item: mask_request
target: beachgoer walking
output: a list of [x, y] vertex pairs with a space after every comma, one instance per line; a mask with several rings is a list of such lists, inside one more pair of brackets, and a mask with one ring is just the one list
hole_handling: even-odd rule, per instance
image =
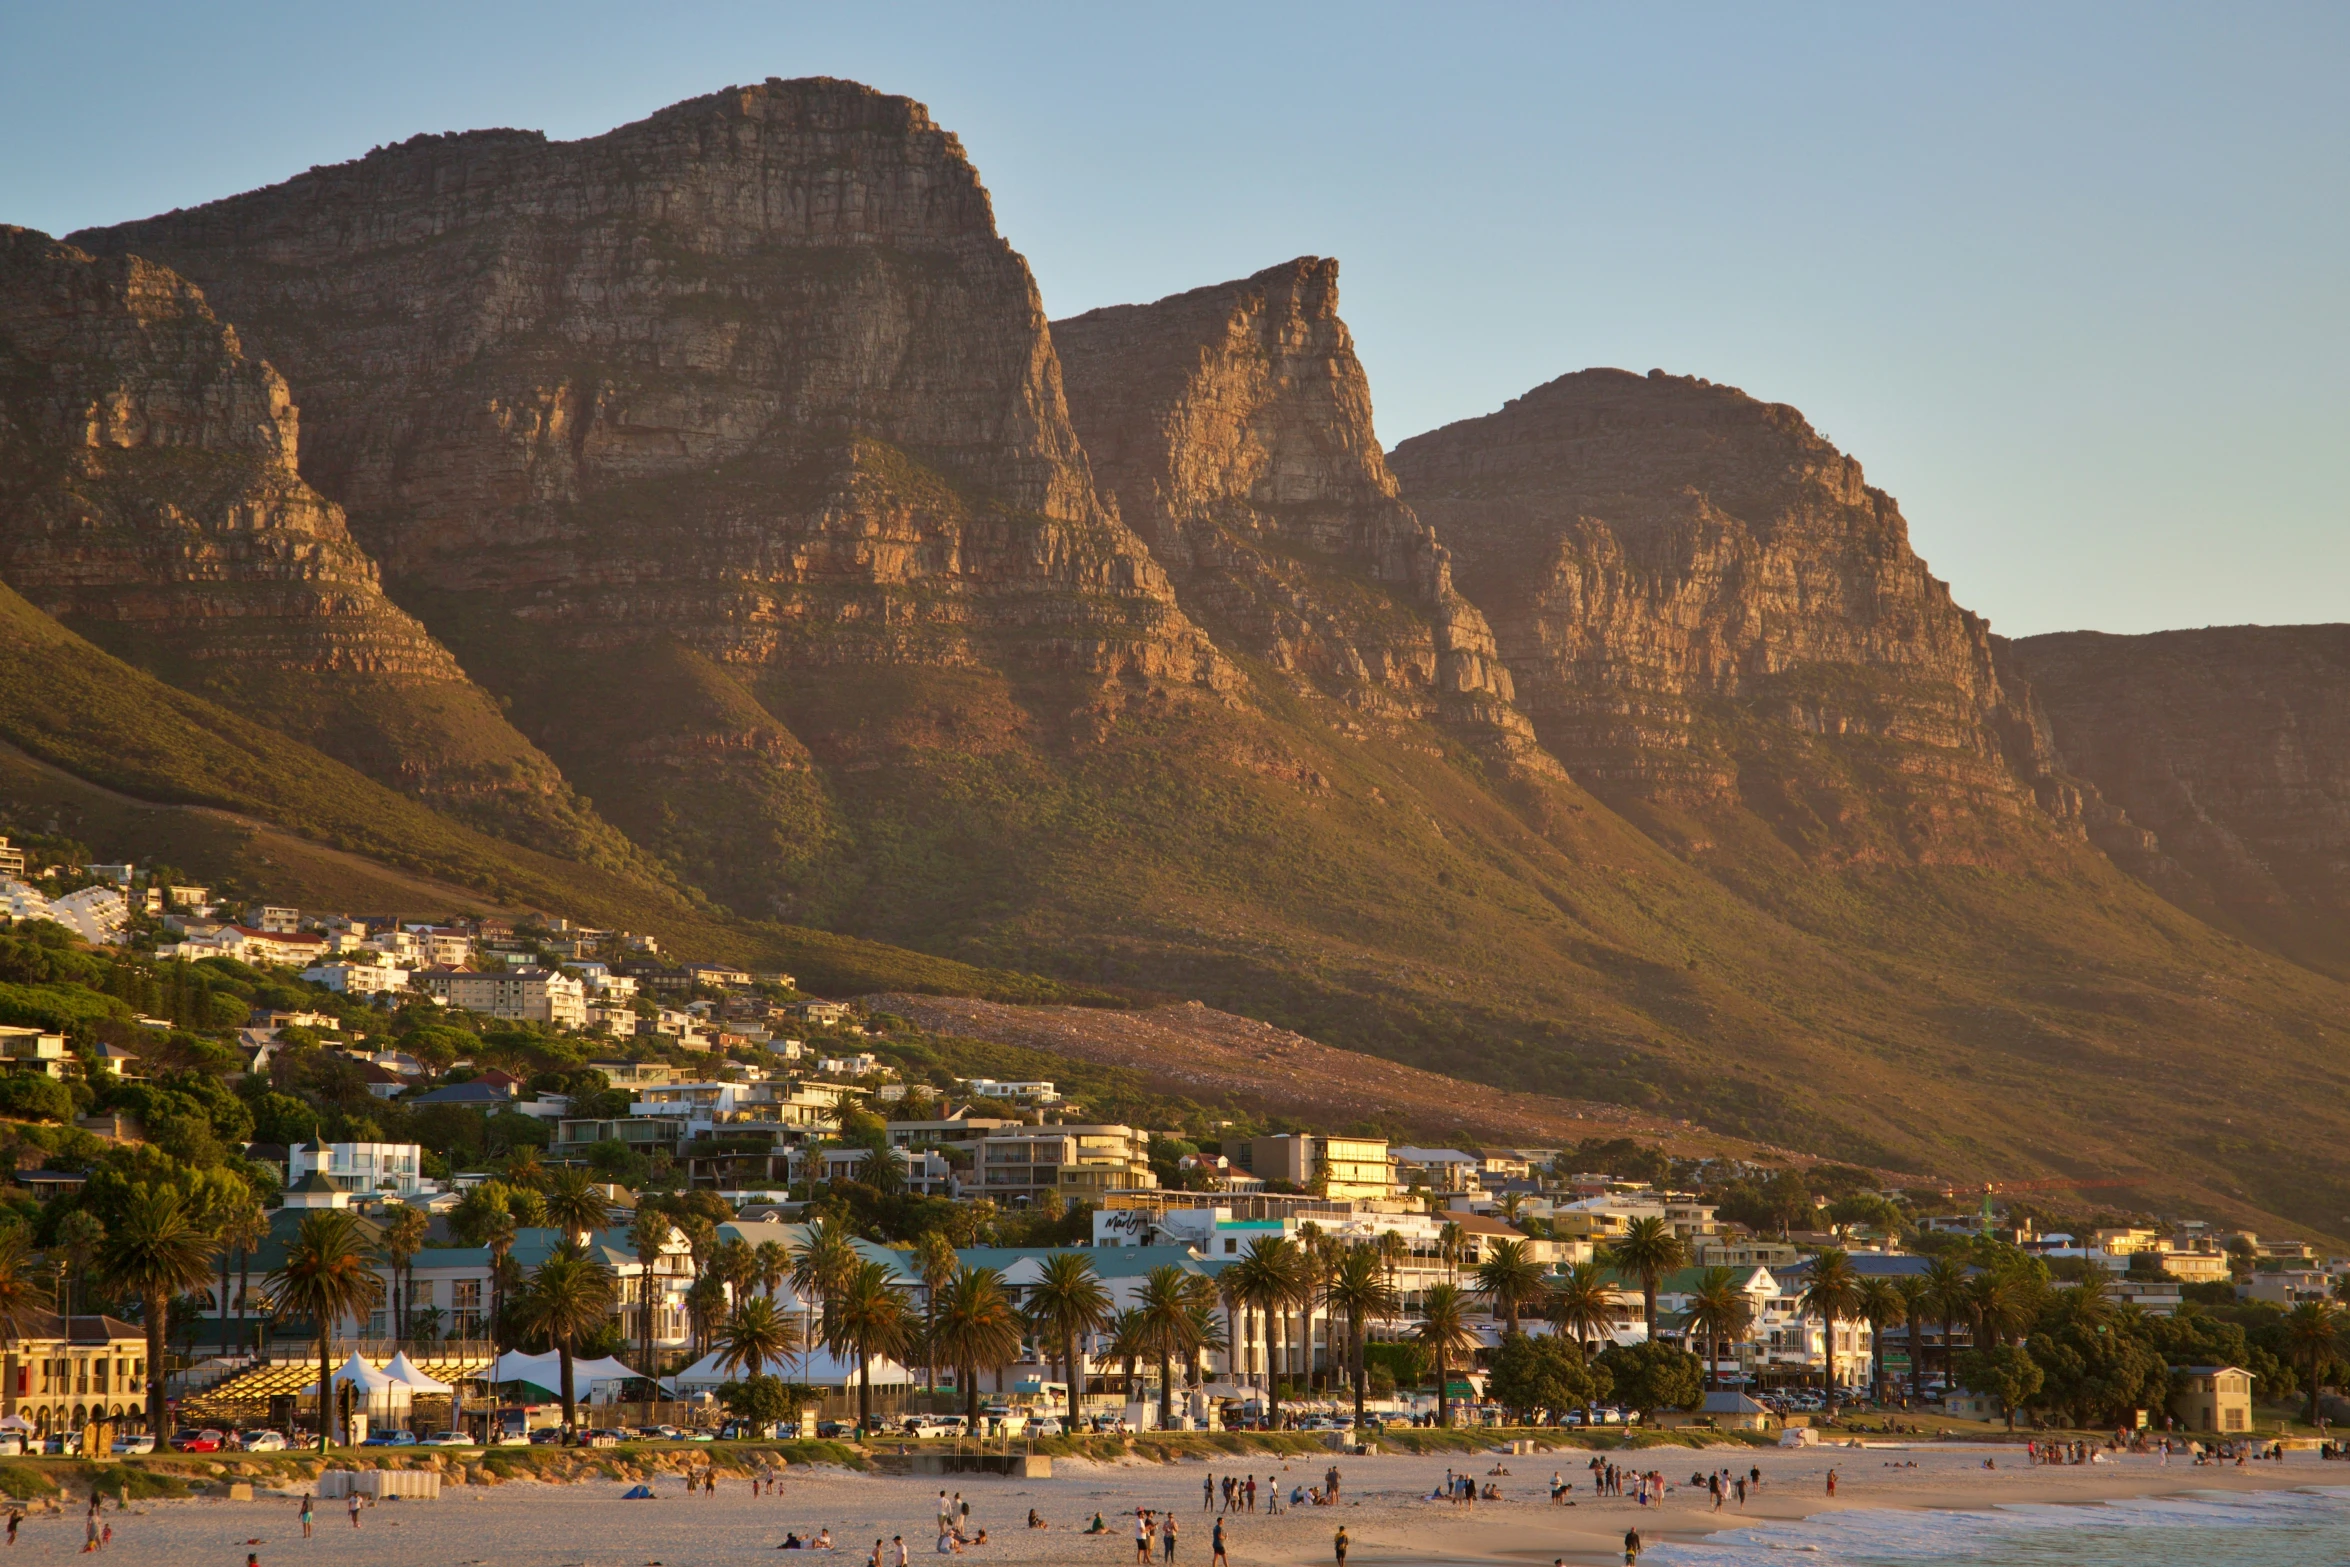
[[1826, 1495], [1832, 1499], [1837, 1493], [1838, 1475], [1836, 1470], [1832, 1468], [1827, 1472], [1826, 1481]]
[[303, 1538], [311, 1538], [313, 1531], [313, 1497], [306, 1491], [302, 1499], [300, 1516]]
[[355, 1530], [360, 1527], [361, 1498], [355, 1489], [349, 1493], [348, 1508], [349, 1520]]
[[1215, 1493], [1215, 1480], [1211, 1473], [1203, 1479], [1203, 1511], [1212, 1511], [1214, 1507]]
[[1334, 1544], [1335, 1560], [1339, 1567], [1345, 1567], [1349, 1546], [1348, 1536], [1345, 1528], [1342, 1524], [1335, 1533]]
[[1225, 1527], [1223, 1519], [1219, 1517], [1215, 1523], [1212, 1536], [1212, 1553], [1210, 1567], [1229, 1567]]
[[1642, 1549], [1642, 1540], [1636, 1527], [1628, 1530], [1624, 1540], [1624, 1561], [1628, 1567], [1636, 1563]]

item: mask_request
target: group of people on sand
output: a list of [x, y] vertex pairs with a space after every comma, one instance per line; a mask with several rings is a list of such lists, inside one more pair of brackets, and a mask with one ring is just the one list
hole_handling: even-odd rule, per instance
[[1759, 1491], [1763, 1479], [1758, 1466], [1743, 1475], [1724, 1467], [1710, 1473], [1702, 1472], [1693, 1473], [1689, 1482], [1692, 1488], [1705, 1490], [1710, 1494], [1713, 1511], [1721, 1511], [1729, 1500], [1734, 1499], [1741, 1511], [1745, 1507], [1750, 1491]]
[[[1223, 1513], [1255, 1513], [1258, 1509], [1258, 1484], [1254, 1475], [1236, 1476], [1228, 1474], [1220, 1478], [1211, 1473], [1202, 1478], [1203, 1511], [1217, 1511], [1220, 1493]], [[1266, 1494], [1264, 1511], [1268, 1514], [1277, 1514], [1282, 1511], [1280, 1482], [1277, 1476], [1268, 1475], [1265, 1479]], [[1331, 1486], [1335, 1488], [1337, 1472], [1334, 1467], [1329, 1473]], [[1293, 1488], [1292, 1503], [1298, 1499], [1298, 1493]]]
[[1429, 1500], [1447, 1500], [1458, 1506], [1471, 1506], [1479, 1500], [1502, 1500], [1498, 1487], [1487, 1481], [1481, 1488], [1475, 1476], [1465, 1473], [1456, 1473], [1449, 1469], [1441, 1485], [1430, 1493]]

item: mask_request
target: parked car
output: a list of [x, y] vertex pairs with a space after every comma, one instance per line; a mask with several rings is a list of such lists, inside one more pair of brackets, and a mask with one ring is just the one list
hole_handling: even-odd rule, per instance
[[[119, 1436], [112, 1442], [112, 1451], [116, 1456], [150, 1454], [155, 1450], [155, 1440], [151, 1434], [140, 1433]], [[21, 1452], [21, 1443], [16, 1443], [17, 1450]]]
[[592, 1448], [606, 1448], [617, 1447], [626, 1437], [625, 1433], [617, 1429], [594, 1429], [588, 1433], [586, 1444]]
[[361, 1447], [378, 1448], [411, 1447], [418, 1445], [418, 1439], [414, 1433], [405, 1431], [387, 1431], [372, 1434], [362, 1441]]
[[492, 1445], [503, 1447], [532, 1446], [535, 1438], [518, 1430], [504, 1429], [495, 1438]]
[[39, 1440], [39, 1450], [44, 1454], [52, 1456], [80, 1456], [82, 1448], [80, 1433], [58, 1433]]
[[527, 1437], [527, 1445], [560, 1445], [563, 1433], [559, 1427], [549, 1427], [530, 1432]]
[[242, 1433], [241, 1445], [243, 1450], [251, 1452], [273, 1452], [288, 1450], [289, 1442], [285, 1434], [273, 1429], [262, 1429]]
[[[822, 1439], [841, 1439], [853, 1434], [853, 1424], [836, 1420], [819, 1421], [816, 1434]], [[708, 1440], [707, 1435], [698, 1435], [697, 1439]]]
[[458, 1447], [475, 1445], [466, 1433], [452, 1429], [437, 1432], [425, 1437], [420, 1445], [432, 1447]]
[[224, 1433], [211, 1429], [185, 1430], [174, 1434], [171, 1443], [172, 1450], [184, 1453], [205, 1453], [221, 1451], [226, 1443]]
[[1041, 1437], [1057, 1437], [1064, 1434], [1063, 1421], [1058, 1417], [1052, 1416], [1033, 1417], [1026, 1424], [1026, 1435]]

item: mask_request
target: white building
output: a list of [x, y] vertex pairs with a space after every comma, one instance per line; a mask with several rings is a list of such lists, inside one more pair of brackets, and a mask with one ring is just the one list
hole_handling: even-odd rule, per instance
[[330, 963], [315, 966], [303, 971], [301, 978], [342, 994], [370, 995], [406, 990], [410, 976], [406, 970], [386, 965], [358, 963]]
[[129, 905], [122, 892], [111, 887], [91, 886], [49, 901], [47, 917], [63, 925], [87, 941], [95, 943], [119, 943], [121, 932], [129, 917]]
[[422, 1176], [420, 1145], [408, 1143], [343, 1143], [296, 1145], [289, 1149], [288, 1185], [296, 1185], [312, 1173], [323, 1174], [338, 1190], [355, 1194], [383, 1194], [404, 1198], [439, 1189]]
[[412, 976], [413, 986], [455, 1007], [498, 1018], [545, 1022], [576, 1028], [586, 1026], [587, 1014], [584, 985], [576, 978], [549, 970], [528, 968], [485, 973], [435, 967]]
[[[1059, 1103], [1063, 1099], [1052, 1080], [1010, 1081], [981, 1077], [956, 1080], [971, 1096], [1013, 1103], [1041, 1105]], [[857, 1058], [862, 1061], [873, 1060], [869, 1054]]]
[[0, 1026], [0, 1059], [4, 1059], [11, 1070], [32, 1069], [54, 1078], [61, 1078], [67, 1055], [65, 1037], [60, 1033], [47, 1032], [34, 1027]]

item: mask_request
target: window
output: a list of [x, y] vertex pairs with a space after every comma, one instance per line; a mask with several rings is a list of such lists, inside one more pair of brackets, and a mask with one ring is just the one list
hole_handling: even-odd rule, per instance
[[454, 1310], [478, 1312], [482, 1305], [482, 1282], [477, 1279], [452, 1281], [452, 1306]]
[[2240, 1408], [2230, 1408], [2225, 1411], [2225, 1429], [2233, 1431], [2246, 1429], [2246, 1411]]

